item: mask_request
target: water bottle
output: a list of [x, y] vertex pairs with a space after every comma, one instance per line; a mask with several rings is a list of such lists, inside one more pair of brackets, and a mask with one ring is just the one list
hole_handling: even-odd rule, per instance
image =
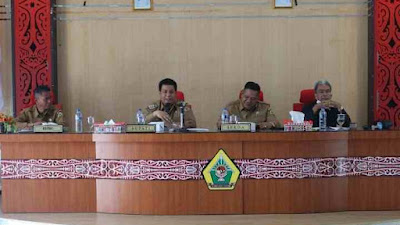
[[221, 115], [221, 123], [229, 123], [229, 113], [227, 109], [228, 108], [223, 108]]
[[320, 131], [326, 131], [327, 129], [327, 114], [325, 108], [321, 108], [320, 112], [319, 113], [319, 127]]
[[139, 109], [136, 114], [137, 124], [141, 124], [141, 125], [145, 124], [145, 119], [144, 114], [143, 114], [141, 109]]
[[81, 133], [83, 132], [83, 128], [82, 119], [83, 117], [81, 112], [79, 108], [77, 110], [76, 108], [75, 119], [75, 132], [77, 133]]

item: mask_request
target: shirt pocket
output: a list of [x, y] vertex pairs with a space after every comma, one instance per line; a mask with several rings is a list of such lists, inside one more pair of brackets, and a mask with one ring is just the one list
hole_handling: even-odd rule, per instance
[[255, 114], [256, 122], [259, 123], [264, 122], [266, 121], [266, 117], [265, 115], [266, 113], [262, 111], [256, 111]]

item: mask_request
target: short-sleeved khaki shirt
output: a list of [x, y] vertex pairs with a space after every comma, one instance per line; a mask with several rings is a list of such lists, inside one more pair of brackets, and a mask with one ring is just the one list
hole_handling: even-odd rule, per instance
[[269, 104], [264, 102], [259, 101], [256, 105], [252, 110], [248, 110], [244, 108], [240, 100], [236, 100], [228, 104], [226, 107], [229, 112], [230, 115], [235, 115], [239, 117], [239, 121], [242, 122], [253, 122], [259, 125], [263, 123], [267, 122], [271, 123], [273, 127], [280, 127], [280, 124], [278, 120], [272, 110]]
[[[156, 117], [152, 113], [158, 110], [165, 111], [164, 105], [160, 101], [156, 101], [151, 104], [147, 106], [145, 111], [146, 123], [160, 121], [162, 120]], [[196, 120], [193, 113], [191, 106], [187, 103], [184, 109], [184, 126], [187, 128], [195, 128], [196, 126]], [[181, 101], [176, 102], [178, 103], [172, 104], [172, 105], [168, 113], [168, 114], [175, 123], [180, 124], [180, 118], [179, 105], [183, 104], [182, 103]]]
[[21, 114], [16, 118], [17, 126], [20, 127], [24, 127], [28, 126], [29, 123], [42, 122], [52, 122], [56, 123], [60, 125], [64, 125], [64, 117], [62, 111], [58, 109], [53, 106], [50, 106], [50, 108], [45, 110], [44, 112], [40, 113], [39, 112], [36, 105], [33, 106], [25, 109], [21, 112]]

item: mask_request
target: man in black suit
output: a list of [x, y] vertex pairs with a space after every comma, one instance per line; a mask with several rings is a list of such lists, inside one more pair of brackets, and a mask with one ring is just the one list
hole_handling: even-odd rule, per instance
[[331, 85], [328, 81], [322, 80], [316, 82], [314, 86], [315, 95], [316, 101], [308, 105], [305, 105], [302, 110], [305, 115], [305, 120], [312, 120], [314, 128], [319, 126], [319, 113], [321, 108], [325, 108], [327, 113], [327, 127], [336, 127], [337, 123], [337, 114], [346, 114], [345, 124], [344, 122], [343, 127], [349, 127], [351, 122], [350, 116], [346, 112], [343, 107], [339, 102], [332, 100], [332, 89]]

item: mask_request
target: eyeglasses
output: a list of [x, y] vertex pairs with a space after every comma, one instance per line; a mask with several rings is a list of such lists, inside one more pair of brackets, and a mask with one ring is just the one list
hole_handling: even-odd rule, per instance
[[331, 90], [329, 89], [325, 89], [327, 90], [317, 90], [316, 93], [319, 94], [330, 94], [331, 92]]

